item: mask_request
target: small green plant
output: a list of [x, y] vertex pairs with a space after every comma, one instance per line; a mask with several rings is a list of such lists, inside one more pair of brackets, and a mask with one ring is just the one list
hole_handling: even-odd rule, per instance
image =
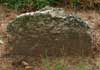
[[72, 0], [72, 7], [75, 8], [78, 6], [78, 2], [80, 1], [77, 0]]
[[45, 70], [50, 70], [49, 60], [48, 59], [48, 54], [47, 56], [48, 51], [46, 49], [45, 51], [45, 57], [44, 62], [45, 66]]
[[81, 63], [80, 63], [78, 67], [79, 67], [79, 70], [87, 70], [85, 68], [85, 64]]
[[34, 6], [38, 9], [39, 9], [48, 5], [49, 5], [49, 1], [47, 0], [34, 0]]
[[55, 70], [63, 70], [63, 67], [59, 64], [58, 63], [55, 67]]

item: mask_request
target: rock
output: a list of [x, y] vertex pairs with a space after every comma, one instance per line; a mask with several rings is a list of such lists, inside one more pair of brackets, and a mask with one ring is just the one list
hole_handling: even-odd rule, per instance
[[5, 43], [1, 40], [0, 39], [0, 44], [4, 44]]
[[0, 37], [0, 45], [3, 44], [4, 44], [4, 43], [1, 36]]
[[11, 53], [15, 55], [33, 56], [39, 56], [47, 54], [49, 56], [69, 56], [67, 55], [74, 56], [85, 56], [89, 55], [91, 48], [91, 37], [89, 33], [90, 28], [89, 27], [83, 20], [74, 14], [69, 14], [65, 13], [63, 9], [55, 8], [51, 8], [46, 10], [45, 8], [38, 11], [29, 13], [20, 15], [12, 22], [7, 26], [8, 38], [8, 47], [13, 47], [13, 51]]

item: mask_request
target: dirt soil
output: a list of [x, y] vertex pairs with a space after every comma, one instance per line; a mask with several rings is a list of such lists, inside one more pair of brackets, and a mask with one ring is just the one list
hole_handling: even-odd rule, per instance
[[[6, 7], [2, 6], [0, 6], [0, 70], [25, 70], [25, 66], [23, 64], [26, 62], [27, 65], [27, 60], [31, 59], [35, 61], [33, 62], [28, 62], [28, 64], [32, 66], [33, 69], [29, 69], [32, 70], [45, 70], [45, 66], [49, 64], [48, 63], [49, 63], [50, 67], [50, 70], [54, 70], [54, 68], [56, 65], [56, 64], [60, 63], [61, 65], [61, 67], [62, 65], [64, 69], [67, 68], [69, 69], [67, 70], [84, 70], [80, 68], [83, 67], [83, 69], [85, 65], [85, 70], [100, 70], [100, 56], [98, 56], [95, 58], [94, 59], [90, 57], [83, 58], [79, 57], [70, 57], [64, 58], [66, 57], [57, 58], [53, 59], [53, 58], [48, 59], [48, 62], [47, 64], [45, 64], [46, 59], [42, 58], [35, 59], [34, 57], [34, 59], [29, 57], [26, 58], [26, 60], [20, 60], [21, 59], [21, 57], [20, 56], [16, 56], [16, 60], [11, 59], [14, 57], [10, 58], [9, 58], [6, 56], [3, 57], [1, 56], [9, 52], [9, 51], [13, 49], [9, 49], [8, 51], [8, 47], [6, 45], [7, 34], [6, 33], [6, 27], [8, 23], [15, 19], [18, 14], [16, 11], [7, 9]], [[94, 41], [98, 42], [99, 45], [100, 43], [100, 29], [99, 31], [100, 25], [100, 14], [98, 12], [90, 10], [86, 11], [78, 11], [77, 13], [72, 11], [73, 10], [66, 10], [66, 12], [69, 12], [76, 13], [76, 14], [81, 16], [83, 20], [85, 20], [91, 27], [94, 32], [95, 38], [96, 40]], [[16, 61], [17, 59], [20, 62], [16, 64]], [[27, 68], [26, 70], [28, 70]]]

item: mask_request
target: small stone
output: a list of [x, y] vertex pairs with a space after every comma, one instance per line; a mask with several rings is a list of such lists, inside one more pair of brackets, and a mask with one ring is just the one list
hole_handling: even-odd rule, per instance
[[4, 44], [5, 43], [1, 40], [0, 39], [0, 44]]
[[22, 61], [22, 63], [24, 66], [28, 66], [29, 65], [26, 61]]
[[31, 66], [25, 66], [25, 70], [28, 70], [34, 68]]

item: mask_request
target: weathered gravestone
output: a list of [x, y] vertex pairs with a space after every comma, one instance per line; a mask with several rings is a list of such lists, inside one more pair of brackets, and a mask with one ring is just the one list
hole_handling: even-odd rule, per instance
[[15, 55], [35, 56], [45, 55], [46, 51], [48, 56], [65, 56], [69, 55], [74, 56], [85, 56], [89, 55], [91, 48], [91, 38], [88, 32], [89, 32], [89, 26], [78, 17], [76, 15], [70, 14], [65, 13], [63, 9], [55, 8], [50, 8], [48, 9], [43, 9], [39, 11], [23, 14], [17, 17], [13, 22], [9, 23], [8, 28], [7, 26], [8, 38], [8, 47], [13, 47], [13, 51], [11, 53]]

